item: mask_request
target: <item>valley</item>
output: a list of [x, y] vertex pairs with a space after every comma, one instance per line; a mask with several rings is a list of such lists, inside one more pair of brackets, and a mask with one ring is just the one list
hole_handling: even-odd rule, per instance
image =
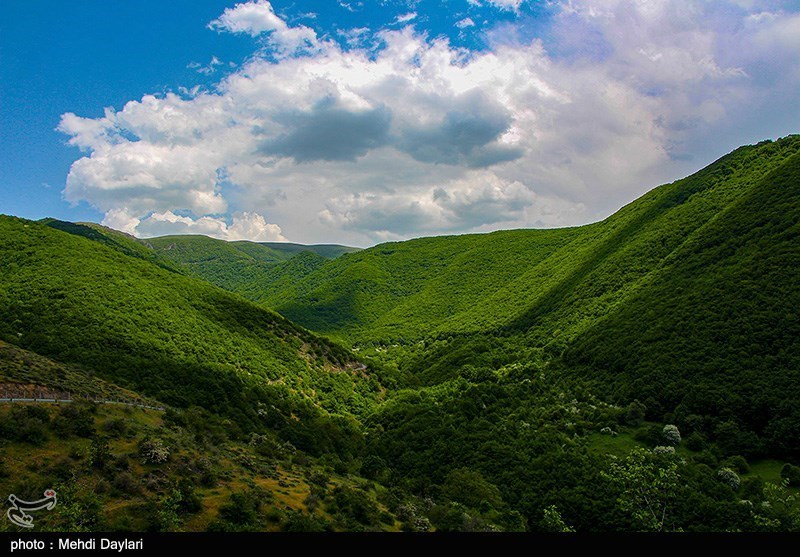
[[[0, 492], [35, 494], [55, 485], [64, 508], [42, 523], [44, 529], [177, 530], [632, 531], [788, 531], [800, 529], [800, 242], [800, 135], [739, 148], [691, 176], [654, 189], [602, 221], [578, 227], [429, 237], [359, 248], [219, 240], [197, 235], [138, 239], [96, 224], [0, 217], [0, 383], [69, 391], [85, 401], [63, 406], [0, 404]], [[645, 518], [635, 483], [651, 477], [667, 478], [664, 489], [649, 496], [665, 509], [660, 522]], [[113, 407], [90, 402], [99, 395], [149, 402], [166, 410]]]

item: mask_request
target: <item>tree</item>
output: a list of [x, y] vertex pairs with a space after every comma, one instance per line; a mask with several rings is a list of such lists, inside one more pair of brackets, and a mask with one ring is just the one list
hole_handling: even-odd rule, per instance
[[168, 460], [170, 452], [168, 447], [158, 438], [152, 438], [144, 440], [139, 449], [145, 463], [154, 464], [162, 464]]
[[556, 505], [552, 505], [544, 509], [543, 514], [543, 518], [541, 522], [541, 526], [545, 531], [552, 532], [575, 532], [574, 528], [565, 523]]
[[96, 436], [92, 439], [90, 447], [90, 462], [93, 467], [99, 469], [104, 469], [108, 463], [111, 456], [108, 442], [105, 437]]
[[786, 531], [795, 532], [800, 531], [800, 507], [798, 507], [798, 496], [789, 492], [787, 480], [783, 480], [782, 484], [766, 483], [763, 490], [764, 500], [756, 509], [755, 518], [757, 524], [761, 530], [772, 531]]
[[623, 511], [631, 513], [635, 522], [645, 531], [665, 531], [670, 518], [670, 512], [674, 502], [679, 483], [678, 463], [675, 455], [658, 455], [641, 447], [633, 450], [623, 462], [612, 462], [609, 470], [602, 475], [621, 491], [617, 501]]
[[468, 468], [460, 468], [450, 472], [442, 486], [442, 495], [448, 499], [462, 504], [467, 507], [477, 509], [485, 500], [493, 509], [502, 506], [503, 501], [498, 488], [483, 478], [479, 472]]
[[635, 399], [627, 408], [624, 416], [624, 420], [628, 425], [637, 427], [641, 424], [645, 417], [646, 409], [645, 405]]

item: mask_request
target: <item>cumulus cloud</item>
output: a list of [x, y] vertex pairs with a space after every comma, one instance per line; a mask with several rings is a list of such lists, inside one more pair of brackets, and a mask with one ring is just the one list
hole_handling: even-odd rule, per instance
[[420, 162], [460, 165], [475, 167], [489, 166], [518, 158], [523, 154], [520, 148], [499, 143], [500, 136], [510, 128], [512, 121], [512, 114], [500, 104], [492, 101], [480, 90], [472, 90], [459, 95], [453, 95], [441, 100], [443, 114], [441, 118], [428, 123], [413, 124], [404, 130], [399, 142], [399, 148]]
[[291, 157], [297, 162], [342, 160], [353, 161], [364, 155], [371, 149], [386, 144], [391, 118], [391, 112], [384, 107], [358, 111], [352, 111], [339, 107], [331, 99], [324, 99], [309, 112], [291, 112], [278, 115], [274, 119], [283, 125], [287, 132], [265, 142], [260, 148], [260, 152], [269, 155]]
[[208, 24], [210, 28], [233, 33], [244, 33], [254, 37], [267, 34], [271, 44], [284, 54], [290, 54], [304, 48], [314, 47], [318, 45], [317, 35], [313, 29], [302, 25], [292, 27], [276, 14], [270, 2], [266, 0], [257, 0], [237, 4], [232, 8], [226, 8], [221, 16]]
[[700, 1], [571, 0], [553, 17], [547, 40], [498, 39], [488, 50], [471, 52], [408, 27], [377, 32], [353, 29], [348, 49], [317, 38], [312, 29], [288, 26], [264, 0], [234, 5], [212, 23], [215, 28], [269, 38], [273, 56], [256, 56], [210, 89], [144, 97], [94, 119], [64, 113], [58, 128], [85, 154], [72, 165], [63, 194], [69, 202], [89, 202], [106, 215], [106, 224], [140, 235], [181, 232], [206, 233], [219, 237], [280, 238], [312, 242], [335, 241], [360, 245], [424, 234], [486, 230], [507, 227], [573, 225], [602, 217], [657, 184], [685, 175], [739, 144], [797, 129], [800, 110], [799, 15], [762, 2], [748, 6]]
[[336, 227], [357, 230], [370, 229], [382, 240], [394, 240], [427, 233], [453, 232], [467, 230], [488, 230], [499, 224], [512, 225], [519, 222], [564, 224], [570, 220], [563, 218], [565, 214], [583, 211], [584, 207], [556, 198], [540, 196], [520, 182], [502, 180], [492, 173], [484, 171], [474, 171], [464, 178], [441, 184], [388, 192], [361, 192], [329, 200], [321, 216], [323, 220]]
[[278, 225], [267, 223], [263, 216], [257, 213], [243, 212], [234, 213], [230, 225], [225, 219], [206, 216], [196, 219], [186, 216], [181, 216], [169, 211], [161, 213], [154, 213], [141, 220], [130, 216], [120, 211], [114, 211], [109, 214], [103, 222], [104, 225], [121, 230], [135, 233], [145, 238], [165, 235], [184, 234], [199, 234], [230, 241], [239, 240], [262, 241], [286, 241]]

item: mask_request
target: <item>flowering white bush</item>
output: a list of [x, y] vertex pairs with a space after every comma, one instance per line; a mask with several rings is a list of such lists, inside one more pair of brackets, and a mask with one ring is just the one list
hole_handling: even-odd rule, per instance
[[662, 436], [665, 441], [669, 444], [675, 446], [681, 443], [681, 435], [676, 425], [669, 424], [665, 425], [662, 431]]
[[658, 454], [675, 454], [675, 448], [672, 446], [657, 446], [653, 449], [653, 453]]
[[141, 453], [145, 463], [156, 464], [160, 464], [168, 460], [170, 452], [167, 446], [159, 438], [153, 438], [144, 442], [141, 446]]
[[740, 478], [737, 473], [733, 470], [729, 468], [720, 468], [717, 473], [717, 477], [721, 482], [726, 484], [734, 490], [738, 489], [741, 483]]

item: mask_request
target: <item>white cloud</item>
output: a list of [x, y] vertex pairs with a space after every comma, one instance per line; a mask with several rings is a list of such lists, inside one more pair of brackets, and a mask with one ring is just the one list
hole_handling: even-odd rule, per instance
[[[71, 202], [86, 201], [105, 213], [107, 224], [139, 235], [180, 231], [227, 237], [288, 237], [295, 241], [367, 244], [382, 239], [510, 227], [573, 225], [602, 217], [657, 184], [680, 177], [740, 144], [792, 131], [800, 124], [800, 64], [797, 59], [800, 14], [729, 5], [724, 10], [701, 1], [573, 0], [554, 18], [549, 42], [505, 40], [482, 52], [468, 52], [440, 39], [428, 39], [410, 27], [373, 34], [354, 29], [349, 50], [315, 39], [316, 50], [272, 59], [254, 58], [211, 90], [143, 97], [93, 120], [65, 113], [59, 127], [87, 155], [73, 163], [63, 195]], [[264, 1], [227, 9], [214, 25], [253, 34], [291, 30]], [[384, 42], [381, 50], [362, 47], [366, 38]], [[287, 46], [274, 42], [273, 48], [285, 53]]]
[[415, 12], [410, 12], [403, 14], [398, 14], [395, 19], [395, 23], [406, 23], [416, 19], [418, 14]]
[[290, 54], [302, 49], [318, 46], [317, 35], [313, 29], [302, 25], [291, 27], [276, 14], [270, 2], [266, 0], [257, 0], [237, 4], [232, 8], [226, 8], [221, 16], [209, 24], [209, 28], [236, 33], [244, 33], [254, 37], [261, 35], [268, 34], [268, 41], [283, 54]]
[[538, 195], [521, 182], [503, 180], [493, 173], [482, 170], [471, 171], [464, 177], [453, 181], [390, 192], [377, 191], [352, 193], [346, 196], [329, 200], [321, 216], [324, 221], [338, 228], [357, 230], [369, 229], [381, 240], [401, 239], [416, 235], [467, 230], [491, 230], [500, 225], [513, 227], [521, 222], [539, 224], [562, 225], [571, 222], [565, 215], [582, 216], [586, 207], [557, 198]]
[[204, 66], [197, 62], [192, 62], [187, 65], [188, 68], [193, 69], [199, 73], [207, 76], [211, 75], [216, 72], [218, 66], [224, 65], [225, 64], [215, 56], [212, 57], [208, 64]]
[[351, 47], [356, 47], [363, 46], [371, 37], [370, 29], [366, 27], [358, 27], [345, 30], [338, 30], [337, 34], [344, 38], [346, 44]]
[[134, 218], [127, 223], [123, 220], [125, 215], [118, 212], [114, 213], [103, 221], [105, 225], [145, 237], [179, 234], [199, 234], [230, 241], [240, 240], [261, 241], [286, 241], [279, 226], [267, 223], [263, 216], [257, 213], [239, 212], [233, 214], [231, 224], [227, 223], [225, 219], [206, 216], [196, 219], [189, 217], [177, 215], [170, 211], [162, 213], [154, 213], [141, 220]]
[[[508, 11], [518, 11], [521, 5], [525, 0], [482, 0], [487, 4], [492, 6], [498, 9]], [[468, 0], [470, 4], [479, 6], [483, 3], [478, 0]]]
[[475, 26], [475, 22], [469, 17], [465, 17], [455, 23], [455, 26], [460, 29], [463, 29]]

